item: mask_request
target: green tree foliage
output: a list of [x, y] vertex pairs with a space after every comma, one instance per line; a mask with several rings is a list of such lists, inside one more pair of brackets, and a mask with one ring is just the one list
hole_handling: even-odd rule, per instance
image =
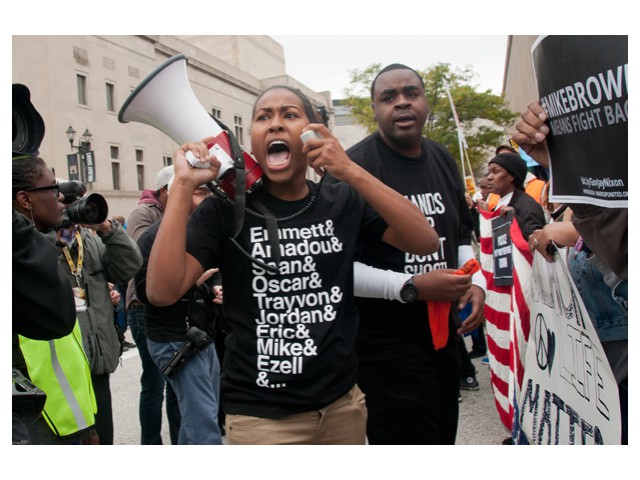
[[[423, 77], [430, 114], [423, 131], [425, 136], [446, 146], [455, 159], [460, 163], [460, 151], [455, 119], [446, 90], [447, 83], [468, 146], [467, 155], [472, 166], [474, 175], [477, 179], [486, 169], [486, 163], [492, 157], [496, 147], [506, 142], [507, 128], [512, 125], [517, 115], [508, 109], [502, 96], [494, 93], [490, 90], [482, 92], [471, 84], [476, 74], [469, 68], [454, 71], [448, 63], [438, 63], [423, 71], [418, 71]], [[371, 105], [370, 86], [375, 76], [381, 68], [381, 64], [373, 64], [363, 70], [352, 70], [350, 84], [346, 91], [346, 102], [350, 107], [355, 120], [372, 134], [377, 128]], [[469, 168], [465, 165], [465, 171]]]

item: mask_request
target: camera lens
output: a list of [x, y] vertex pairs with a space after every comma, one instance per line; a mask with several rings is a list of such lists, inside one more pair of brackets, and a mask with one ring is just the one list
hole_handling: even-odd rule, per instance
[[91, 195], [83, 197], [69, 206], [66, 210], [67, 215], [72, 223], [92, 225], [99, 224], [106, 220], [108, 213], [108, 206], [104, 197], [96, 193], [89, 194]]
[[12, 129], [13, 139], [12, 150], [18, 152], [23, 150], [28, 142], [26, 140], [27, 136], [27, 132], [26, 123], [24, 118], [21, 112], [13, 108], [12, 117]]
[[89, 223], [94, 224], [102, 223], [106, 218], [107, 214], [106, 207], [106, 203], [102, 204], [94, 200], [92, 201], [88, 201], [85, 206], [84, 213]]
[[31, 103], [30, 98], [30, 92], [26, 86], [19, 84], [13, 84], [12, 123], [12, 149], [13, 155], [37, 155], [39, 147], [44, 136], [44, 123], [40, 115]]
[[17, 109], [14, 105], [13, 109], [12, 120], [12, 133], [13, 137], [12, 142], [12, 151], [21, 154], [37, 154], [40, 143], [41, 137], [36, 140], [31, 133], [37, 130], [37, 127], [34, 123], [33, 118], [27, 116], [25, 111]]

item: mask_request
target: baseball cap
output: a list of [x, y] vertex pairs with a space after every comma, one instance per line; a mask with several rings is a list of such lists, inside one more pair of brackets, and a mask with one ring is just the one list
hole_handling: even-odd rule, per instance
[[160, 170], [156, 176], [155, 181], [156, 190], [159, 190], [164, 187], [168, 185], [170, 181], [174, 174], [174, 166], [170, 165]]
[[[171, 189], [175, 176], [172, 176], [167, 185], [168, 192], [169, 191], [171, 191]], [[207, 184], [203, 184], [196, 187], [199, 189], [204, 188], [209, 189], [209, 185]]]

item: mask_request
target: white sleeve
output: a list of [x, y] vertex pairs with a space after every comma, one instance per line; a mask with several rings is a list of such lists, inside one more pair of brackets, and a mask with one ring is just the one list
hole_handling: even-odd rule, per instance
[[354, 294], [359, 297], [374, 298], [380, 298], [388, 300], [397, 300], [402, 302], [400, 295], [400, 291], [405, 283], [412, 275], [372, 267], [356, 261], [354, 264]]
[[[462, 267], [467, 261], [475, 257], [472, 247], [469, 245], [460, 245], [458, 248], [458, 268]], [[481, 288], [486, 292], [486, 280], [481, 270], [472, 275], [472, 284], [477, 286]]]

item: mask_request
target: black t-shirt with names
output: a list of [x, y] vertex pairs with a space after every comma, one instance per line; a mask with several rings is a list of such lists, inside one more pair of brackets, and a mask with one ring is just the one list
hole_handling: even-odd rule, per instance
[[[309, 197], [293, 202], [283, 201], [261, 190], [253, 194], [278, 218], [278, 230], [281, 259], [278, 273], [274, 274], [253, 263], [229, 238], [233, 224], [233, 208], [225, 205], [215, 198], [206, 199], [189, 218], [186, 250], [197, 259], [205, 269], [219, 267], [223, 274], [224, 316], [231, 328], [225, 344], [221, 390], [226, 413], [276, 418], [324, 407], [342, 396], [356, 383], [356, 362], [354, 348], [358, 319], [353, 297], [353, 263], [357, 246], [362, 237], [378, 242], [387, 226], [350, 186], [342, 183], [317, 185], [309, 182]], [[266, 222], [258, 216], [247, 212], [242, 230], [235, 240], [249, 254], [267, 264], [273, 261]], [[310, 204], [312, 195], [317, 199]]]
[[[441, 144], [426, 139], [422, 139], [422, 154], [417, 158], [409, 158], [401, 155], [386, 145], [377, 131], [346, 151], [351, 159], [418, 206], [440, 237], [439, 251], [427, 256], [418, 256], [403, 252], [383, 242], [362, 245], [360, 261], [374, 267], [417, 275], [437, 269], [457, 268], [459, 245], [470, 245], [473, 226], [464, 195], [464, 188], [459, 170], [452, 157]], [[379, 299], [357, 298], [356, 302], [361, 319], [356, 349], [360, 360], [375, 360], [398, 357], [433, 348], [428, 321], [427, 303], [419, 301], [409, 304]], [[456, 311], [452, 309], [450, 320], [450, 332], [454, 331], [458, 318]]]

